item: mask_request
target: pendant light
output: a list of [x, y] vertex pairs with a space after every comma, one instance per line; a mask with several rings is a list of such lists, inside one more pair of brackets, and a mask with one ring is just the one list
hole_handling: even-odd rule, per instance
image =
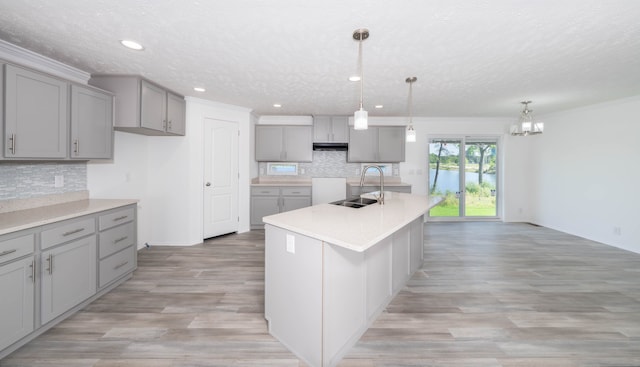
[[417, 81], [417, 77], [407, 77], [405, 81], [409, 83], [409, 87], [408, 108], [409, 122], [406, 133], [406, 142], [416, 142], [416, 133], [413, 127], [412, 118], [412, 84]]
[[355, 111], [354, 116], [354, 130], [366, 130], [368, 127], [368, 115], [367, 111], [363, 109], [363, 78], [362, 55], [362, 42], [369, 37], [369, 30], [362, 28], [354, 31], [353, 34], [353, 39], [358, 41], [359, 45], [358, 64], [360, 76], [360, 93], [359, 110]]
[[524, 108], [520, 115], [518, 122], [511, 125], [510, 131], [511, 135], [518, 136], [522, 136], [542, 134], [544, 129], [544, 122], [534, 122], [532, 114], [532, 110], [528, 109], [528, 104], [532, 103], [532, 101], [523, 101], [519, 103], [524, 104]]

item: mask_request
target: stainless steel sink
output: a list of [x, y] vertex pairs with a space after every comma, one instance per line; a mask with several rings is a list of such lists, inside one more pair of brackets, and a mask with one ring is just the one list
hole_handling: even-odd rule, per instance
[[362, 198], [355, 198], [353, 199], [348, 199], [331, 202], [330, 204], [348, 207], [355, 208], [361, 208], [368, 205], [373, 204], [377, 202], [378, 201], [374, 199]]

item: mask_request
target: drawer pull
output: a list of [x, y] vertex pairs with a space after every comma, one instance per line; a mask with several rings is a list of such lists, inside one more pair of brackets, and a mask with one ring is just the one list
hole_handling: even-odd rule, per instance
[[85, 230], [85, 228], [79, 228], [77, 229], [63, 233], [64, 238], [65, 237], [68, 236], [81, 232]]
[[115, 270], [117, 270], [124, 266], [128, 264], [129, 261], [126, 261], [120, 264], [115, 266], [114, 269]]
[[269, 191], [262, 191], [259, 193], [268, 194], [271, 192]]
[[124, 216], [117, 217], [112, 220], [115, 222], [128, 218], [128, 216], [126, 215], [122, 215]]
[[35, 260], [32, 260], [30, 267], [31, 267], [31, 273], [29, 277], [31, 278], [33, 283], [35, 283], [36, 271]]
[[11, 154], [14, 155], [15, 155], [16, 151], [16, 134], [11, 134], [9, 141], [10, 143], [8, 148]]
[[49, 255], [46, 261], [48, 262], [48, 267], [46, 270], [48, 271], [49, 275], [52, 275], [53, 271], [53, 254], [49, 254]]
[[17, 251], [16, 249], [11, 249], [13, 250], [9, 250], [3, 251], [1, 254], [0, 252], [0, 256], [3, 256], [8, 255]]
[[292, 194], [300, 194], [300, 191], [293, 191]]
[[120, 238], [119, 238], [115, 240], [114, 239], [114, 244], [116, 244], [120, 242], [124, 241], [129, 238], [127, 237], [129, 236], [125, 236]]

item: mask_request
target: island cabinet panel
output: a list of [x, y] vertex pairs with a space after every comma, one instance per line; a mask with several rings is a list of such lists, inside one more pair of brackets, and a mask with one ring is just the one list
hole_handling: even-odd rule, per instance
[[265, 249], [265, 317], [268, 322], [269, 332], [289, 348], [297, 353], [307, 363], [312, 366], [322, 366], [322, 254], [323, 250], [321, 241], [279, 228], [267, 225], [265, 233], [265, 242], [269, 244]]
[[414, 220], [410, 225], [410, 273], [412, 274], [416, 271], [422, 266], [424, 259], [424, 242], [423, 237], [424, 223], [424, 219], [422, 216]]
[[364, 260], [365, 254], [361, 252], [356, 252], [337, 246], [324, 243], [324, 250], [323, 291], [324, 295], [323, 304], [323, 357], [324, 365], [332, 366], [337, 364], [350, 346], [357, 342], [366, 327], [365, 307], [366, 291], [364, 287], [366, 273]]
[[410, 270], [410, 225], [405, 226], [405, 227], [393, 234], [392, 259], [393, 264], [392, 267], [392, 285], [393, 293], [399, 292], [411, 275]]
[[375, 246], [366, 251], [366, 256], [366, 315], [368, 321], [373, 321], [382, 310], [386, 303], [392, 296], [391, 261], [390, 261], [392, 254], [391, 237], [388, 237]]

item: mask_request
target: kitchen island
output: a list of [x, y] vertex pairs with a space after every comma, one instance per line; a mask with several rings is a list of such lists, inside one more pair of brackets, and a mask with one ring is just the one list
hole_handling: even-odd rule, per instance
[[438, 198], [429, 199], [425, 196], [394, 192], [385, 194], [385, 205], [373, 204], [358, 209], [329, 204], [323, 204], [264, 217], [265, 227], [265, 317], [269, 325], [269, 332], [299, 357], [312, 366], [335, 366], [357, 341], [421, 265], [423, 260], [423, 226], [425, 213], [439, 202]]

